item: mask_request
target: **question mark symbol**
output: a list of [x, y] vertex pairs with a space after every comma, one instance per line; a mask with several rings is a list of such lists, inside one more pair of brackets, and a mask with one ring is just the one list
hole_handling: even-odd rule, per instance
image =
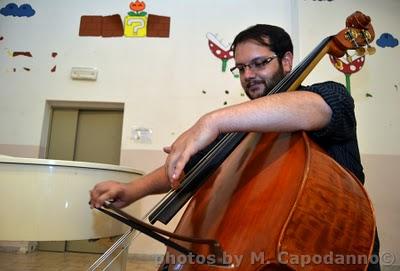
[[144, 27], [144, 21], [141, 19], [136, 19], [130, 18], [132, 19], [129, 19], [127, 23], [128, 23], [129, 27], [130, 26], [134, 24], [139, 23], [139, 24], [133, 27], [133, 31], [136, 35], [138, 31], [138, 30]]

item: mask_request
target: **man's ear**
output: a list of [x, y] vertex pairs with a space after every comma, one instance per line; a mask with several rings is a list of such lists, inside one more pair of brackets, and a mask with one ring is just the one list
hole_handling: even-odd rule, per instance
[[290, 52], [286, 52], [282, 58], [281, 60], [284, 72], [287, 73], [288, 73], [292, 70], [293, 58], [293, 54]]

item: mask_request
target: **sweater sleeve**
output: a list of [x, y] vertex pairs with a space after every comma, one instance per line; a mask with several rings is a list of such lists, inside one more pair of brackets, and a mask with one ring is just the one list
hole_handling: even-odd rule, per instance
[[305, 87], [304, 89], [315, 93], [321, 96], [330, 107], [332, 111], [331, 119], [327, 126], [319, 130], [308, 133], [314, 138], [320, 140], [328, 140], [337, 142], [344, 141], [354, 138], [356, 133], [356, 120], [354, 110], [354, 100], [343, 85], [329, 80], [328, 82], [320, 83]]

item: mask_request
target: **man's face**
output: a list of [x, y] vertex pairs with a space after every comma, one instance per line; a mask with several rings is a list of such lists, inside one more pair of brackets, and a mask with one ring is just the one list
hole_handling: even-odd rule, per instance
[[272, 89], [291, 69], [292, 60], [291, 55], [289, 60], [284, 57], [281, 61], [276, 57], [275, 53], [271, 51], [268, 47], [261, 45], [254, 41], [245, 41], [237, 45], [235, 49], [235, 62], [236, 66], [241, 67], [240, 78], [241, 84], [247, 95], [250, 99], [255, 99], [267, 95]]

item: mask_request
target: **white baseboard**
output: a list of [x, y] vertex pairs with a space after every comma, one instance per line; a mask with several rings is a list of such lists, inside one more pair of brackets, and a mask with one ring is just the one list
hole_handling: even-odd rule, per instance
[[23, 254], [30, 253], [36, 250], [38, 245], [39, 244], [35, 241], [0, 241], [0, 252], [15, 253], [19, 253]]
[[400, 265], [393, 265], [391, 266], [381, 266], [382, 271], [400, 271]]

